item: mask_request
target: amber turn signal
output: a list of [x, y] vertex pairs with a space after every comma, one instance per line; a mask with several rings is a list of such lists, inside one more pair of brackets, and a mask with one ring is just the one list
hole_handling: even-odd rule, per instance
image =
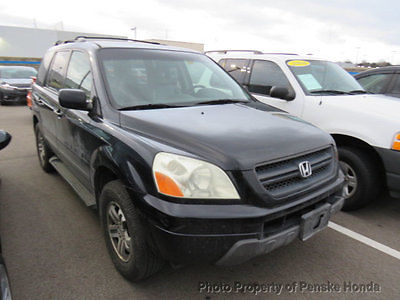
[[396, 135], [392, 147], [393, 150], [397, 150], [400, 151], [400, 133]]
[[158, 191], [163, 194], [175, 197], [183, 197], [183, 193], [182, 192], [176, 183], [170, 177], [159, 172], [155, 172], [155, 177], [158, 188]]

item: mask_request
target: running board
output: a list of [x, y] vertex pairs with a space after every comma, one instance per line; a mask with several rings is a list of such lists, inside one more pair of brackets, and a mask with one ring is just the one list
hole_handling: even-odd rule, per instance
[[78, 179], [66, 166], [58, 157], [54, 156], [52, 157], [51, 157], [49, 161], [50, 163], [57, 171], [70, 185], [74, 190], [80, 197], [88, 207], [94, 207], [96, 206], [96, 202], [95, 198], [86, 187], [83, 186]]

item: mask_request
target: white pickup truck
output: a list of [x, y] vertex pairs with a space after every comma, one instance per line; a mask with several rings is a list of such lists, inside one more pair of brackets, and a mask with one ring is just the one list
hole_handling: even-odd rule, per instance
[[310, 56], [301, 56], [293, 54], [269, 54], [256, 51], [234, 51], [222, 50], [206, 52], [207, 54], [229, 72], [234, 78], [251, 92], [259, 100], [288, 112], [305, 120], [327, 131], [335, 138], [339, 151], [339, 157], [347, 182], [343, 191], [346, 198], [344, 209], [349, 210], [360, 208], [378, 196], [383, 187], [387, 187], [391, 195], [396, 198], [400, 198], [400, 99], [381, 95], [368, 94], [352, 76], [335, 63]]

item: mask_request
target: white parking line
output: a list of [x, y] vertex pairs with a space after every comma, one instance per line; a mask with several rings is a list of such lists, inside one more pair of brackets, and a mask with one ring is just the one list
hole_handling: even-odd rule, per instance
[[329, 221], [328, 226], [328, 227], [339, 232], [356, 240], [367, 245], [380, 251], [391, 256], [400, 260], [400, 251], [398, 251], [380, 243], [373, 240], [360, 234], [346, 228], [335, 223]]

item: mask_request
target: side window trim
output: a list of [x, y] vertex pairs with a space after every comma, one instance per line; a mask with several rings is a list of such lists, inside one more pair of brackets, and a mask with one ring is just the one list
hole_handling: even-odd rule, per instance
[[66, 52], [68, 53], [67, 57], [66, 65], [64, 69], [62, 81], [62, 88], [64, 85], [65, 80], [72, 52], [69, 48], [68, 50], [62, 50], [54, 52], [51, 63], [49, 66], [48, 72], [47, 73], [45, 79], [44, 87], [53, 92], [57, 94], [58, 94], [58, 90], [48, 85], [49, 74], [52, 69], [54, 62], [55, 64], [55, 59], [57, 54], [62, 52]]

